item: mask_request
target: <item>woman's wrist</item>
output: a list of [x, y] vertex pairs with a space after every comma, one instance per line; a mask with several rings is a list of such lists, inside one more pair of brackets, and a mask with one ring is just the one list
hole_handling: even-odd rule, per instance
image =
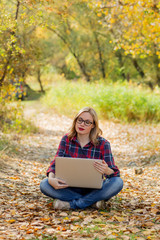
[[55, 174], [53, 172], [49, 172], [48, 178], [51, 179], [51, 178], [55, 178]]
[[114, 172], [111, 168], [107, 167], [105, 173], [106, 175], [110, 175], [114, 173]]

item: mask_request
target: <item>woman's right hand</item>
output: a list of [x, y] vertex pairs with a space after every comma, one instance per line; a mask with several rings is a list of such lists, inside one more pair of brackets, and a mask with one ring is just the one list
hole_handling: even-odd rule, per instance
[[56, 189], [61, 189], [69, 187], [66, 183], [66, 182], [60, 179], [54, 177], [52, 173], [51, 175], [49, 172], [49, 176], [48, 181], [51, 186]]

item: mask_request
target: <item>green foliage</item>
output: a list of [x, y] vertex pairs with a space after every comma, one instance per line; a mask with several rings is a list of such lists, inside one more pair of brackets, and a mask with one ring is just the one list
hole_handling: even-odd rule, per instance
[[9, 142], [7, 138], [1, 136], [0, 143], [0, 152], [3, 151], [4, 151], [4, 150], [9, 144]]
[[159, 35], [159, 3], [145, 0], [138, 2], [126, 0], [125, 3], [113, 0], [109, 2], [100, 1], [77, 0], [63, 1], [63, 4], [51, 0], [29, 1], [9, 1], [2, 0], [0, 3], [1, 10], [0, 27], [0, 83], [7, 81], [16, 76], [24, 79], [27, 75], [35, 73], [39, 70], [42, 74], [48, 64], [48, 69], [55, 69], [59, 74], [64, 73], [65, 77], [69, 79], [84, 77], [87, 81], [111, 78], [114, 82], [120, 79], [135, 79], [136, 82], [142, 82], [147, 83], [152, 89], [157, 83], [160, 87], [160, 72]]
[[160, 107], [159, 90], [157, 87], [157, 92], [154, 93], [148, 90], [143, 89], [140, 87], [136, 87], [132, 84], [124, 83], [111, 83], [107, 86], [106, 83], [98, 81], [93, 83], [87, 83], [80, 81], [76, 82], [62, 81], [54, 85], [46, 95], [43, 100], [48, 106], [53, 108], [60, 113], [70, 116], [72, 116], [83, 107], [87, 106], [91, 106], [96, 109], [101, 118], [110, 119], [117, 119], [129, 122], [133, 121], [148, 122], [160, 122]]
[[5, 99], [1, 97], [0, 98], [0, 129], [4, 132], [6, 133], [11, 132], [23, 133], [36, 132], [37, 130], [37, 128], [29, 121], [24, 119], [23, 114], [23, 108], [21, 104], [21, 101], [13, 101]]
[[[12, 154], [17, 154], [18, 156], [18, 150], [16, 145], [12, 143], [12, 142], [8, 137], [4, 135], [0, 135], [0, 157], [4, 155], [2, 154], [8, 153], [6, 154], [10, 154], [14, 153]], [[1, 169], [1, 164], [0, 167]]]

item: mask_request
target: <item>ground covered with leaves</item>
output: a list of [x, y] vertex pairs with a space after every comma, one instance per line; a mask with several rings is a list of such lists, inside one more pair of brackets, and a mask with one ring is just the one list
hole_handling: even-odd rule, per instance
[[[10, 139], [12, 145], [8, 145], [0, 152], [1, 184], [1, 201], [0, 220], [1, 240], [5, 239], [9, 240], [16, 239], [20, 240], [31, 239], [43, 240], [54, 239], [110, 239], [139, 240], [150, 239], [158, 240], [160, 235], [160, 184], [159, 180], [160, 176], [160, 129], [158, 125], [136, 124], [124, 124], [104, 121], [100, 123], [104, 133], [104, 137], [110, 141], [116, 164], [119, 166], [124, 183], [124, 188], [119, 194], [108, 202], [105, 210], [98, 210], [90, 208], [84, 210], [70, 211], [55, 211], [52, 206], [53, 201], [42, 194], [39, 189], [40, 181], [45, 177], [45, 173], [48, 166], [56, 151], [59, 142], [63, 134], [65, 134], [72, 121], [64, 116], [59, 116], [52, 112], [49, 113], [39, 105], [38, 107], [30, 107], [25, 110], [26, 118], [30, 118], [36, 125], [39, 129], [38, 133], [27, 135], [10, 134], [6, 137]], [[1, 132], [0, 137], [4, 137]]]

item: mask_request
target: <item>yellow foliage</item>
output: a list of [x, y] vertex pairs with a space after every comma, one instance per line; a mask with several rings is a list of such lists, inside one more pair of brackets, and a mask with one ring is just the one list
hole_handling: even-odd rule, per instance
[[46, 34], [46, 30], [44, 28], [38, 27], [37, 26], [36, 31], [35, 33], [38, 38], [46, 38], [47, 37]]
[[97, 16], [100, 17], [102, 16], [102, 13], [97, 13]]
[[[159, 15], [157, 11], [153, 8], [153, 1], [144, 0], [140, 1], [128, 0], [124, 0], [122, 5], [120, 2], [116, 3], [113, 1], [106, 3], [107, 7], [112, 6], [109, 10], [102, 10], [102, 1], [99, 1], [96, 5], [96, 11], [99, 13], [96, 15], [101, 16], [102, 11], [107, 14], [105, 15], [109, 15], [109, 19], [110, 27], [116, 35], [116, 45], [115, 50], [120, 48], [124, 49], [126, 54], [132, 54], [133, 56], [140, 55], [150, 55], [154, 53], [152, 48], [154, 42], [157, 48], [160, 48], [159, 44], [160, 40], [160, 32]], [[160, 4], [156, 3], [157, 10], [160, 8]], [[159, 54], [160, 49], [157, 49]], [[103, 20], [102, 23], [103, 25]]]

